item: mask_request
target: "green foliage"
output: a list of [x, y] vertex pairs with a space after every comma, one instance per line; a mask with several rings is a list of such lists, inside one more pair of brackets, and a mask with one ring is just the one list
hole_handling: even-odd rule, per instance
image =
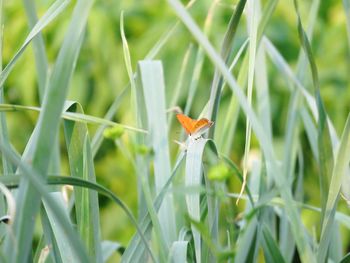
[[[22, 1], [0, 1], [0, 20], [4, 30], [0, 32], [0, 150], [1, 154], [0, 199], [0, 262], [306, 262], [345, 262], [349, 261], [350, 146], [350, 101], [348, 65], [350, 42], [350, 2], [320, 1], [279, 2], [275, 0], [199, 1], [160, 0], [144, 1], [121, 1], [63, 0], [41, 1], [26, 0]], [[214, 125], [202, 135], [187, 136], [174, 116], [179, 109], [194, 119], [206, 118], [214, 121]], [[244, 192], [239, 194], [242, 185]]]

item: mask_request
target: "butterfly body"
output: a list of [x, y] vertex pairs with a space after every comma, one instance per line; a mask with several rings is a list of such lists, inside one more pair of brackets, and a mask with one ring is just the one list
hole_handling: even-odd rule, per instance
[[202, 118], [198, 120], [195, 120], [183, 114], [178, 113], [180, 114], [176, 114], [176, 117], [183, 127], [188, 135], [195, 138], [195, 139], [200, 138], [203, 133], [215, 123], [205, 118]]

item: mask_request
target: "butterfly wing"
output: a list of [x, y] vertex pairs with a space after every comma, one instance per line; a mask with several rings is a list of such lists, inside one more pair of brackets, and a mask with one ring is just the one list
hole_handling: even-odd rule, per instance
[[205, 118], [203, 118], [195, 122], [194, 129], [193, 133], [200, 136], [202, 134], [215, 123]]
[[194, 126], [196, 122], [196, 121], [187, 116], [183, 114], [176, 114], [176, 116], [178, 120], [181, 124], [185, 130], [187, 134], [191, 135], [192, 134], [194, 130]]

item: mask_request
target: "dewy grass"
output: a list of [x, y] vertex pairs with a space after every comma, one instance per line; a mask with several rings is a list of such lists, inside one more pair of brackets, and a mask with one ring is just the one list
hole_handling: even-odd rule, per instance
[[[186, 8], [177, 0], [162, 1], [162, 16], [137, 2], [137, 13], [132, 12], [135, 4], [95, 3], [91, 0], [56, 0], [43, 11], [43, 4], [25, 0], [23, 4], [28, 20], [28, 31], [17, 43], [24, 43], [10, 55], [8, 46], [0, 48], [0, 62], [9, 61], [0, 74], [0, 147], [2, 163], [0, 180], [1, 192], [7, 197], [0, 200], [0, 224], [9, 223], [6, 227], [0, 227], [0, 262], [189, 262], [345, 262], [348, 258], [349, 241], [342, 236], [350, 230], [350, 215], [343, 199], [350, 195], [345, 183], [349, 181], [350, 131], [349, 99], [337, 97], [338, 121], [334, 121], [332, 86], [337, 85], [336, 93], [346, 89], [344, 78], [335, 84], [327, 76], [336, 79], [344, 73], [339, 71], [346, 63], [343, 56], [336, 62], [325, 61], [318, 55], [322, 40], [314, 29], [333, 22], [322, 16], [322, 25], [318, 24], [320, 0], [312, 0], [307, 21], [303, 16], [304, 3], [295, 1], [295, 12], [283, 13], [292, 4], [273, 0], [266, 1], [240, 0], [235, 7], [220, 1], [189, 1]], [[178, 151], [179, 124], [170, 122], [175, 117], [167, 109], [179, 106], [194, 119], [201, 111], [215, 122], [207, 137], [185, 139]], [[22, 101], [15, 89], [24, 84], [15, 81], [25, 74], [24, 69], [37, 77], [37, 90], [32, 101]], [[102, 118], [96, 115], [91, 101], [105, 88], [112, 83], [105, 103], [106, 115]], [[297, 51], [289, 54], [278, 41], [299, 30], [291, 46]], [[349, 32], [349, 0], [343, 0], [344, 20], [336, 20]], [[0, 16], [6, 32], [11, 14], [1, 0]], [[108, 126], [119, 126], [122, 130], [117, 137], [104, 136], [103, 130]], [[68, 91], [75, 88], [80, 84], [86, 91], [80, 102]], [[109, 202], [117, 204], [127, 220], [110, 210]], [[276, 27], [276, 22], [282, 14], [290, 28]], [[67, 196], [59, 190], [62, 185], [73, 187]], [[241, 197], [239, 189], [246, 175], [246, 187]], [[337, 73], [327, 68], [327, 62], [338, 69]], [[25, 30], [8, 28], [14, 35]], [[110, 20], [111, 11], [121, 15]], [[345, 35], [339, 34], [339, 39], [350, 42]], [[158, 19], [169, 18], [163, 26]], [[169, 79], [175, 79], [178, 83], [168, 83]], [[9, 45], [5, 35], [4, 45]], [[239, 206], [234, 203], [241, 198]], [[86, 26], [93, 21], [93, 27]], [[30, 79], [24, 85], [31, 85]]]

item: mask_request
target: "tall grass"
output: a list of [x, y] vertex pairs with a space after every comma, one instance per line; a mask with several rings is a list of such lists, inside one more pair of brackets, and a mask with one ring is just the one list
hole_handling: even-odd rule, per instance
[[[19, 48], [3, 64], [2, 46], [0, 50], [1, 73], [0, 78], [0, 148], [2, 161], [0, 181], [0, 190], [5, 198], [0, 199], [0, 262], [195, 262], [347, 262], [349, 258], [349, 239], [350, 217], [348, 213], [350, 172], [350, 125], [349, 98], [343, 99], [342, 124], [335, 123], [328, 111], [340, 98], [324, 98], [324, 71], [318, 69], [319, 57], [314, 44], [317, 24], [322, 6], [319, 0], [312, 1], [310, 13], [305, 14], [306, 6], [294, 0], [294, 6], [274, 0], [265, 1], [239, 0], [235, 6], [219, 1], [189, 1], [185, 7], [179, 0], [170, 0], [161, 3], [171, 24], [163, 28], [159, 38], [152, 32], [150, 51], [138, 57], [128, 34], [129, 9], [118, 13], [119, 28], [113, 28], [114, 32], [120, 31], [120, 46], [109, 49], [103, 68], [114, 65], [110, 54], [117, 48], [122, 58], [109, 82], [125, 72], [126, 85], [118, 87], [118, 95], [112, 98], [103, 118], [84, 113], [84, 102], [71, 100], [77, 75], [96, 74], [102, 79], [101, 89], [105, 86], [108, 70], [98, 73], [83, 66], [79, 59], [88, 45], [86, 41], [96, 33], [88, 24], [97, 22], [94, 11], [104, 9], [103, 4], [87, 0], [70, 1], [56, 0], [42, 13], [37, 11], [34, 1], [24, 0], [23, 7], [27, 17], [28, 32]], [[11, 101], [11, 80], [31, 47], [34, 51], [29, 62], [35, 66], [38, 105], [24, 105]], [[128, 183], [124, 186], [137, 201], [137, 209], [123, 200], [126, 196], [113, 192], [99, 175], [98, 162], [106, 157], [98, 154], [108, 147], [108, 142], [118, 150], [112, 158]], [[292, 30], [297, 41], [296, 67], [285, 56], [285, 51], [277, 46], [269, 29], [284, 6], [292, 9], [294, 22]], [[215, 121], [215, 125], [201, 138], [187, 138], [173, 132], [175, 126], [172, 109], [176, 105], [193, 117], [202, 116]], [[105, 202], [118, 205], [134, 231], [107, 241], [104, 230], [123, 223], [116, 212], [106, 226], [104, 222]], [[12, 125], [21, 114], [34, 120], [33, 129], [26, 139], [21, 153], [16, 147], [19, 134]], [[61, 41], [53, 59], [45, 35], [62, 15], [67, 19], [67, 26], [60, 31]], [[344, 0], [342, 5], [344, 30], [349, 32], [349, 2]], [[7, 6], [0, 0], [1, 23], [7, 28]], [[184, 36], [175, 55], [166, 56], [179, 35]], [[91, 52], [87, 61], [93, 60], [95, 52]], [[226, 15], [225, 23], [216, 22]], [[90, 84], [86, 82], [86, 94]]]

